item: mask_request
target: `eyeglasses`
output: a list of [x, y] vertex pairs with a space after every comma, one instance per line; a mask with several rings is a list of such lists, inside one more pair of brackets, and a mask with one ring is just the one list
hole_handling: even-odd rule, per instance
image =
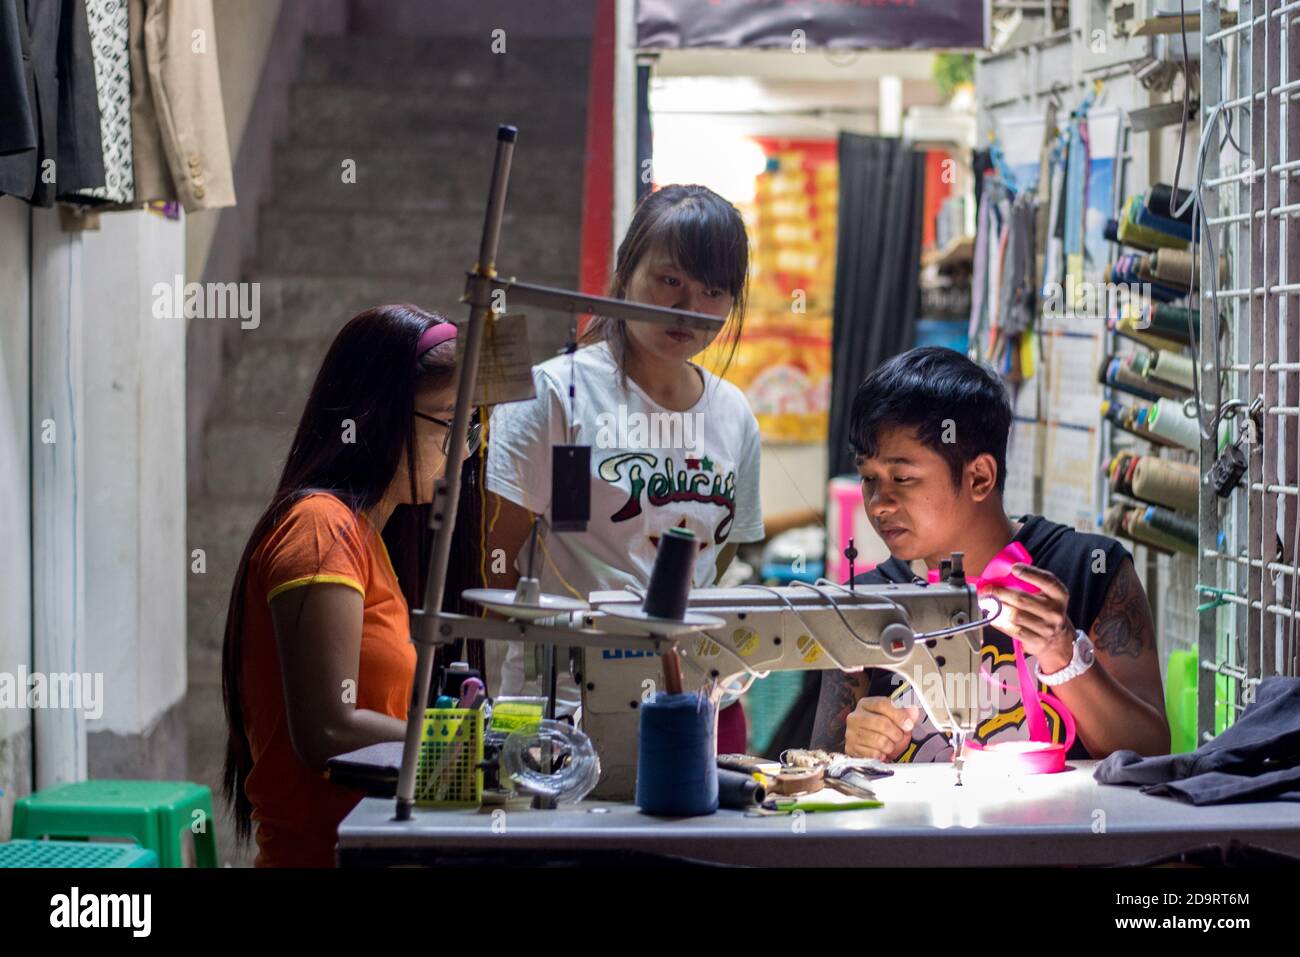
[[[479, 413], [476, 409], [472, 416], [466, 436], [466, 454], [472, 456], [477, 452], [480, 445], [482, 433], [482, 425]], [[418, 418], [426, 420], [442, 426], [445, 430], [445, 435], [442, 446], [443, 455], [449, 455], [450, 451], [453, 423], [415, 410], [414, 415]]]

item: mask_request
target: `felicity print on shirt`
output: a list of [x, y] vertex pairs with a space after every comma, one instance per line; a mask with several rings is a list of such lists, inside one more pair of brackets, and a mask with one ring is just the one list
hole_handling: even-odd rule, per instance
[[[612, 484], [620, 484], [626, 475], [629, 485], [627, 499], [618, 510], [609, 516], [611, 522], [623, 522], [639, 516], [643, 513], [643, 502], [655, 508], [678, 503], [689, 503], [720, 506], [727, 511], [713, 530], [713, 544], [720, 545], [725, 542], [735, 517], [736, 503], [736, 475], [734, 469], [723, 474], [708, 456], [684, 458], [686, 468], [676, 469], [672, 457], [666, 457], [660, 469], [658, 456], [648, 452], [620, 452], [602, 460], [597, 468], [600, 478]], [[657, 547], [657, 537], [652, 536], [652, 542]], [[647, 476], [643, 471], [643, 466], [650, 470]]]

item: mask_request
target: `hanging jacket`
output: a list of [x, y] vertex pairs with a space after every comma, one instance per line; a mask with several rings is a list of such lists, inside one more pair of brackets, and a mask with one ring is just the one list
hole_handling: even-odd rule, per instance
[[132, 95], [131, 120], [136, 204], [158, 200], [179, 200], [187, 212], [235, 205], [232, 164], [226, 129], [212, 4], [210, 0], [130, 0], [129, 17]]
[[[21, 129], [13, 136], [19, 145], [25, 140], [34, 140], [34, 147], [0, 155], [0, 192], [11, 194], [42, 207], [52, 206], [57, 195], [104, 185], [104, 175], [99, 112], [93, 58], [84, 0], [0, 0], [15, 7], [0, 16], [0, 30], [4, 30], [0, 55], [12, 57], [16, 49], [24, 74], [27, 105], [5, 106], [5, 110], [30, 118], [32, 136]], [[23, 96], [12, 67], [5, 69], [7, 95]]]
[[[36, 149], [38, 143], [33, 108], [35, 100], [35, 84], [30, 55], [30, 43], [24, 10], [17, 0], [0, 0], [0, 175], [16, 175], [21, 165], [17, 161], [5, 166], [4, 158]], [[6, 181], [0, 178], [0, 192], [20, 193], [24, 190], [17, 178]]]

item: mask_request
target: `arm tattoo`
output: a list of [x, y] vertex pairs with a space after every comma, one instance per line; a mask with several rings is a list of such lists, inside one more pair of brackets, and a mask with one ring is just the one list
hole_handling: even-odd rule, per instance
[[1093, 626], [1094, 645], [1098, 649], [1116, 657], [1126, 655], [1136, 658], [1141, 656], [1145, 648], [1155, 646], [1154, 631], [1149, 603], [1131, 561], [1127, 561], [1112, 581], [1102, 608]]
[[843, 752], [845, 744], [846, 724], [847, 716], [853, 711], [859, 699], [866, 695], [868, 687], [868, 671], [849, 674], [834, 669], [823, 672], [811, 744], [811, 748], [832, 752]]

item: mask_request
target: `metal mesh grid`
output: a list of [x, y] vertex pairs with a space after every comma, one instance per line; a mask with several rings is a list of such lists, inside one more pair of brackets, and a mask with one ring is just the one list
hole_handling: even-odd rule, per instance
[[[1300, 1], [1240, 0], [1236, 25], [1227, 26], [1217, 0], [1202, 0], [1202, 137], [1212, 137], [1197, 184], [1202, 214], [1201, 291], [1202, 463], [1207, 470], [1219, 455], [1211, 423], [1227, 414], [1247, 456], [1248, 472], [1242, 485], [1224, 500], [1205, 484], [1201, 492], [1199, 578], [1219, 603], [1200, 616], [1198, 641], [1202, 680], [1198, 682], [1198, 733], [1205, 738], [1214, 727], [1214, 672], [1236, 677], [1236, 712], [1250, 702], [1259, 679], [1277, 674], [1296, 675], [1297, 457], [1296, 431], [1300, 390], [1300, 302], [1300, 109]], [[1228, 282], [1217, 284], [1219, 255], [1228, 259]], [[1252, 403], [1260, 412], [1251, 422]]]

